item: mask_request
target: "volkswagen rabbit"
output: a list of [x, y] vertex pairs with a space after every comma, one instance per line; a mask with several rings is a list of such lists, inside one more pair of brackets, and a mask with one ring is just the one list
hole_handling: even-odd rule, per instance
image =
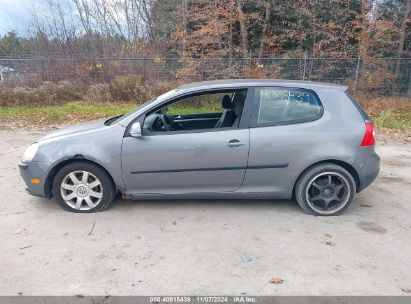
[[112, 203], [118, 194], [131, 199], [295, 199], [304, 211], [310, 214], [327, 216], [340, 214], [347, 209], [357, 193], [366, 188], [378, 176], [380, 159], [375, 150], [375, 129], [368, 116], [354, 98], [349, 95], [345, 86], [315, 82], [276, 80], [218, 80], [183, 85], [138, 107], [126, 115], [93, 121], [56, 130], [44, 136], [28, 147], [18, 165], [28, 193], [37, 196], [53, 198], [66, 210], [81, 213], [102, 211]]

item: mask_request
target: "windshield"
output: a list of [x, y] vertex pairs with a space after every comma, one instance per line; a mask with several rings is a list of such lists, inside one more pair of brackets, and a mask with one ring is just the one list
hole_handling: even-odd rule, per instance
[[152, 99], [140, 105], [139, 105], [135, 108], [126, 114], [124, 115], [119, 116], [117, 119], [121, 117], [121, 118], [125, 118], [129, 116], [141, 108], [142, 108], [148, 104], [156, 100], [156, 98]]
[[115, 118], [115, 120], [110, 123], [113, 123], [119, 119], [120, 118], [122, 118], [123, 119], [128, 117], [140, 109], [153, 102], [157, 100], [161, 100], [159, 101], [166, 99], [177, 92], [177, 89], [176, 89], [169, 91], [159, 96], [144, 103], [138, 106], [131, 111], [124, 115], [119, 116]]

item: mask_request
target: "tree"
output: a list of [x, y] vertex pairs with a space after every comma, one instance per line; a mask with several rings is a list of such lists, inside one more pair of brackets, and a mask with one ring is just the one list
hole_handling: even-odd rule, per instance
[[4, 37], [0, 39], [0, 56], [3, 57], [10, 57], [15, 56], [20, 53], [22, 46], [21, 38], [18, 36], [16, 32], [12, 31], [7, 33]]
[[405, 10], [404, 13], [399, 30], [399, 40], [398, 44], [397, 57], [398, 59], [395, 68], [395, 72], [394, 77], [397, 78], [399, 77], [401, 68], [401, 59], [403, 55], [404, 49], [405, 44], [408, 32], [406, 31], [408, 26], [411, 25], [411, 0], [406, 0]]

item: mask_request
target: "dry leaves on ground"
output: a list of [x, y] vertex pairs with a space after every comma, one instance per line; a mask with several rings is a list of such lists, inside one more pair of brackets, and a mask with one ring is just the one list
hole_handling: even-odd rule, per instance
[[278, 284], [276, 285], [281, 284], [285, 281], [281, 278], [277, 277], [274, 277], [270, 279], [269, 282], [269, 283], [274, 284]]
[[336, 244], [332, 241], [331, 240], [333, 236], [331, 234], [327, 233], [325, 234], [324, 235], [325, 239], [326, 238], [325, 244], [331, 246], [335, 246]]

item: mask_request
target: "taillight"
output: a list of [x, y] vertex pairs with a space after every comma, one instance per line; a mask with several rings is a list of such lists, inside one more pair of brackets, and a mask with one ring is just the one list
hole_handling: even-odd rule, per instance
[[365, 123], [366, 128], [363, 140], [361, 144], [361, 146], [368, 146], [375, 145], [375, 129], [373, 124], [368, 122]]

